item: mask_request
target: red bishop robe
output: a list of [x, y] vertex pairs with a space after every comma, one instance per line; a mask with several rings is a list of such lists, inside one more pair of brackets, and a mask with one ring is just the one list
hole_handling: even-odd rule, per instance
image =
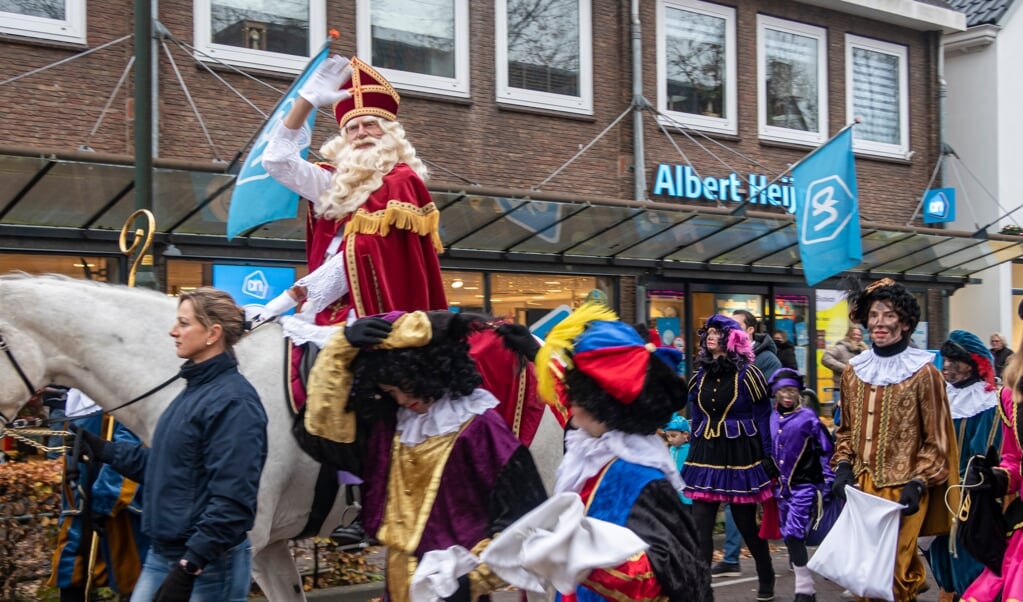
[[340, 229], [344, 227], [344, 238], [338, 253], [343, 253], [350, 292], [317, 315], [317, 324], [328, 325], [344, 322], [351, 308], [358, 317], [396, 311], [443, 310], [448, 308], [440, 270], [438, 254], [443, 250], [439, 235], [439, 213], [424, 183], [408, 165], [399, 162], [384, 178], [382, 185], [354, 212], [339, 220], [315, 217], [310, 210], [307, 221], [307, 260], [310, 273], [322, 264], [331, 241]]

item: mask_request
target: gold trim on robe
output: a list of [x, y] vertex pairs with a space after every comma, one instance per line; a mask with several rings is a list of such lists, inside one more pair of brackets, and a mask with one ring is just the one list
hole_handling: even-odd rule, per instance
[[388, 548], [387, 589], [391, 600], [395, 602], [407, 602], [409, 598], [409, 588], [417, 563], [414, 553], [418, 547], [434, 504], [448, 459], [457, 439], [472, 420], [467, 420], [458, 431], [445, 435], [431, 437], [412, 447], [399, 442], [400, 434], [395, 435], [392, 449], [383, 519], [376, 538]]

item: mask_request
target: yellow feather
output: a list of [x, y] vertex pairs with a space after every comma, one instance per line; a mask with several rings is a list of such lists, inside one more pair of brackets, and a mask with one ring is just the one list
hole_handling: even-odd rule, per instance
[[558, 402], [555, 387], [557, 377], [555, 371], [557, 364], [563, 364], [567, 370], [572, 367], [571, 355], [573, 351], [574, 341], [586, 328], [591, 321], [615, 321], [619, 319], [616, 313], [603, 303], [593, 301], [583, 304], [550, 331], [536, 357], [538, 394], [548, 403]]

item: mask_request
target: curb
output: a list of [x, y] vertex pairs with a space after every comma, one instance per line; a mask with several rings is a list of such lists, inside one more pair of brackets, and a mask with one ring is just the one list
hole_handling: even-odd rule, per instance
[[[306, 592], [306, 600], [318, 600], [324, 602], [365, 602], [370, 599], [384, 596], [384, 582], [372, 582], [361, 584], [321, 589], [316, 589]], [[250, 598], [249, 602], [267, 602], [266, 598], [262, 597]]]

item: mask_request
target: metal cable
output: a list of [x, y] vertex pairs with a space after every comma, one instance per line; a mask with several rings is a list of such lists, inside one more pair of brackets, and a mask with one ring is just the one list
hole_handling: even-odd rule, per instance
[[436, 168], [461, 180], [464, 182], [474, 186], [479, 186], [479, 183], [458, 174], [435, 163], [424, 158], [420, 157], [420, 160], [432, 168], [436, 167]]
[[681, 122], [662, 112], [648, 104], [647, 109], [656, 115], [670, 121], [674, 127], [684, 131], [693, 131], [702, 138], [750, 163], [760, 168], [765, 174], [778, 175], [775, 171], [756, 160], [756, 159], [728, 146], [699, 130]]
[[906, 223], [907, 226], [912, 224], [919, 212], [923, 204], [926, 193], [926, 191], [930, 189], [947, 155], [943, 152], [936, 163], [935, 167], [927, 184], [925, 187], [925, 193], [921, 197], [910, 219]]
[[108, 111], [130, 72], [135, 61], [134, 54], [129, 60], [114, 89], [103, 108], [96, 122], [84, 141], [84, 146], [88, 147], [89, 143], [98, 130]]
[[198, 122], [200, 127], [206, 138], [209, 146], [214, 156], [214, 160], [222, 161], [218, 153], [211, 136], [198, 108], [194, 101], [173, 57], [165, 41], [161, 41], [161, 44], [176, 76], [186, 98]]
[[102, 49], [133, 37], [134, 34], [129, 34], [83, 52], [60, 60], [43, 67], [35, 69], [20, 75], [0, 81], [0, 85], [11, 83], [18, 80], [41, 72], [85, 56]]
[[[687, 164], [695, 175], [702, 180], [702, 177], [699, 173], [686, 154], [677, 143], [660, 120], [655, 119], [655, 121], [668, 140], [680, 155], [685, 163]], [[720, 199], [715, 198], [715, 201], [718, 206], [724, 208], [724, 205]]]
[[586, 145], [582, 148], [572, 157], [558, 168], [538, 185], [534, 187], [534, 190], [539, 190], [559, 173], [583, 154], [597, 142], [609, 131], [621, 121], [627, 114], [633, 110], [633, 106], [631, 104], [626, 110], [621, 113], [618, 117]]

